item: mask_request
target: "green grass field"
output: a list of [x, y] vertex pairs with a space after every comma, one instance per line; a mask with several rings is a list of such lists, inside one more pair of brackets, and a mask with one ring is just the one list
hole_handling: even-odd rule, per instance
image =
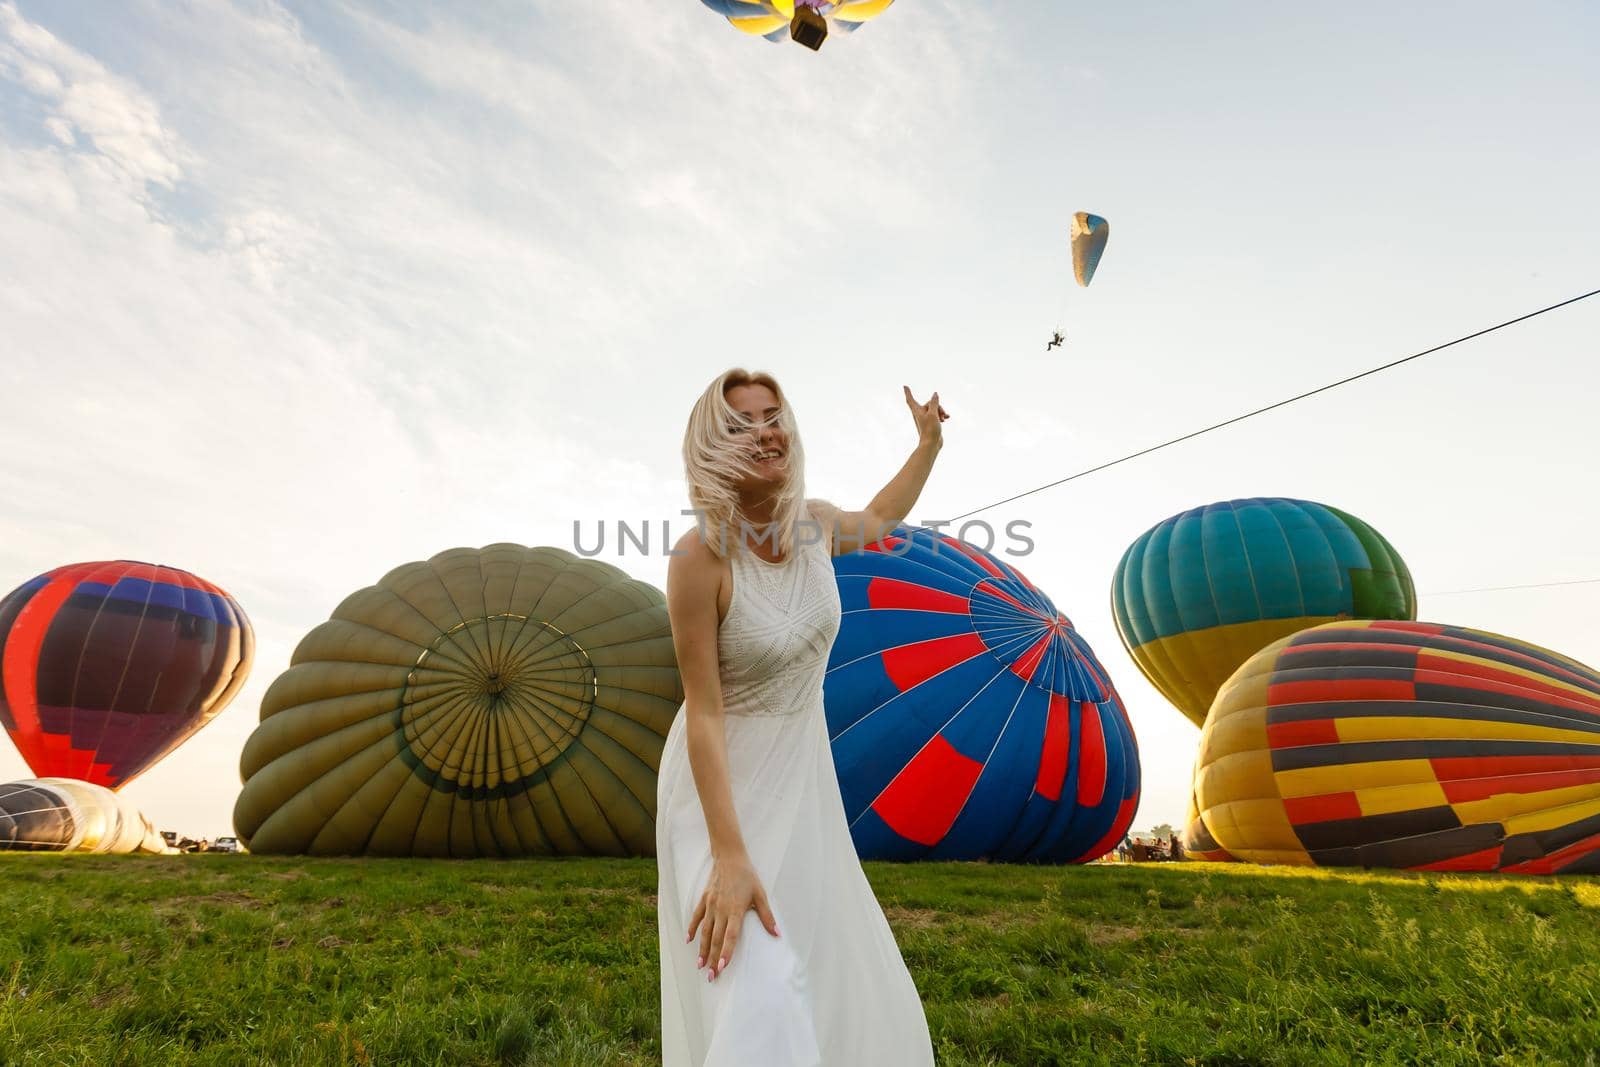
[[[141, 858], [0, 854], [0, 1064], [651, 1064], [659, 1061], [654, 861], [569, 860], [504, 862], [304, 860], [215, 855]], [[1258, 869], [1223, 865], [1050, 867], [868, 864], [926, 1007], [940, 1065], [1108, 1063], [1592, 1063], [1600, 1041], [1600, 881]]]

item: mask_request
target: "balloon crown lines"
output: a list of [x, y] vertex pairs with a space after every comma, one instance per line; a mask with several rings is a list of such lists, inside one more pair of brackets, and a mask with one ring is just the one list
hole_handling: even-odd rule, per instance
[[[685, 554], [673, 548], [673, 519], [641, 520], [634, 526], [627, 520], [598, 520], [586, 531], [584, 520], [573, 519], [573, 551], [581, 557], [592, 558], [607, 554], [609, 544], [618, 558], [629, 554], [675, 556]], [[924, 520], [916, 525], [940, 535], [931, 547], [936, 553], [942, 543], [963, 554], [969, 549], [1021, 558], [1033, 554], [1036, 542], [1024, 532], [1033, 528], [1030, 520], [1013, 519], [999, 528], [984, 519], [971, 519], [956, 526], [953, 536], [942, 533], [942, 528], [952, 526], [955, 520]], [[775, 551], [779, 548], [777, 524], [754, 524], [741, 520], [737, 523], [739, 540], [754, 547], [767, 546]], [[830, 524], [808, 518], [795, 522], [793, 544], [798, 548], [824, 543], [830, 532]], [[904, 526], [868, 544], [869, 549], [899, 556], [911, 550], [910, 542], [900, 534]], [[684, 509], [680, 514], [691, 519], [706, 539], [709, 521], [696, 509]], [[837, 520], [831, 523], [831, 534], [835, 543], [844, 535], [854, 537], [858, 533]], [[730, 543], [733, 534], [728, 523], [718, 523], [721, 544]], [[659, 528], [660, 540], [652, 538], [652, 531]]]

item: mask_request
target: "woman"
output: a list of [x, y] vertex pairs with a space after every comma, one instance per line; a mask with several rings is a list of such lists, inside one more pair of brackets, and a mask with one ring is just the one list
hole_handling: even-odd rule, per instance
[[685, 465], [698, 527], [678, 541], [669, 567], [667, 601], [686, 700], [667, 737], [658, 780], [657, 832], [664, 1067], [920, 1067], [934, 1063], [927, 1025], [916, 989], [856, 855], [845, 818], [823, 711], [823, 677], [841, 611], [829, 556], [875, 543], [908, 516], [942, 445], [939, 395], [920, 405], [905, 390], [919, 442], [900, 471], [862, 512], [845, 512], [804, 496], [803, 453], [793, 414], [771, 376], [735, 369], [714, 380], [693, 408], [684, 442]]

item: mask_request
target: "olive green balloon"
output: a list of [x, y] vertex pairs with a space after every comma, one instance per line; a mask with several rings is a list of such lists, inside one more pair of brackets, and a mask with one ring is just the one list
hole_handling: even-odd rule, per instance
[[233, 813], [236, 832], [254, 853], [472, 857], [542, 855], [653, 855], [656, 782], [663, 742], [683, 696], [662, 592], [610, 565], [553, 548], [497, 544], [480, 549], [459, 548], [393, 569], [377, 585], [355, 592], [304, 638], [261, 702], [261, 721], [241, 754], [242, 790]]

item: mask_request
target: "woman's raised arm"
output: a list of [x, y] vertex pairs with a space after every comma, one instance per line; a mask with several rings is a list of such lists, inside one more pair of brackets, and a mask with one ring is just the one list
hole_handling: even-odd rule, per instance
[[832, 544], [832, 552], [835, 556], [858, 550], [877, 542], [890, 533], [908, 517], [930, 474], [935, 460], [942, 447], [942, 423], [949, 417], [940, 404], [937, 391], [927, 403], [917, 403], [906, 386], [905, 399], [911, 411], [918, 433], [918, 443], [911, 455], [896, 474], [862, 511], [839, 511], [837, 517], [837, 532]]

